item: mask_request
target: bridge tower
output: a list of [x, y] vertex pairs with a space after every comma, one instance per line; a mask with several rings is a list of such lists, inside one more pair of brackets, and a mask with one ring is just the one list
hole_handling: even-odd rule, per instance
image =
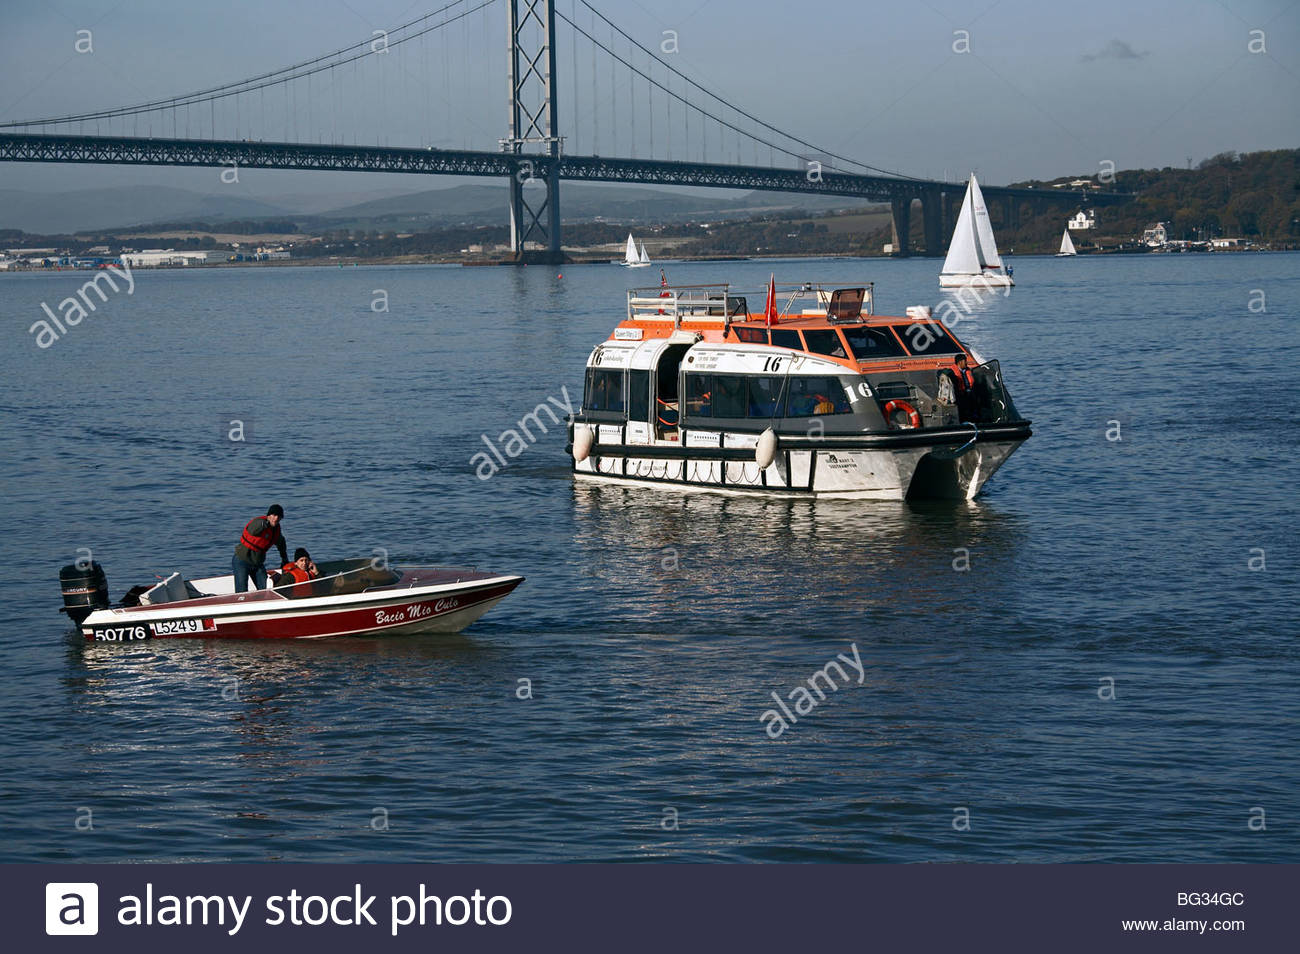
[[[510, 217], [512, 250], [516, 262], [562, 263], [559, 197], [559, 164], [562, 142], [558, 132], [555, 83], [556, 77], [555, 21], [554, 0], [509, 0], [509, 138], [501, 140], [503, 150], [516, 157], [510, 182]], [[544, 181], [546, 190], [525, 187], [525, 183]], [[526, 249], [529, 242], [542, 244], [544, 249]]]

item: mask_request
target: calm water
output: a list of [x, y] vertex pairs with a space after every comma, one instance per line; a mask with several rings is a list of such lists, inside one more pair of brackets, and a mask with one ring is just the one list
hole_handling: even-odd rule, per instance
[[[1036, 433], [971, 506], [764, 501], [573, 485], [557, 428], [488, 481], [476, 479], [469, 458], [541, 401], [577, 399], [585, 355], [618, 319], [628, 281], [658, 282], [658, 270], [430, 267], [149, 272], [43, 352], [26, 328], [90, 276], [70, 273], [0, 277], [0, 536], [5, 570], [0, 588], [3, 860], [247, 860], [1300, 861], [1300, 653], [1295, 545], [1300, 376], [1300, 255], [1020, 259], [1012, 296], [991, 300], [957, 331], [1002, 366]], [[307, 545], [319, 560], [387, 550], [393, 560], [464, 562], [526, 574], [527, 584], [464, 635], [260, 645], [178, 641], [131, 646], [84, 646], [59, 614], [58, 568], [87, 546], [107, 569], [113, 596], [174, 568], [194, 577], [225, 570], [241, 525], [275, 500], [285, 504], [288, 546]], [[876, 280], [881, 312], [938, 301], [935, 260], [670, 264], [674, 283], [819, 279]], [[772, 702], [853, 645], [864, 663], [863, 683], [834, 693], [774, 741], [759, 720]], [[245, 442], [229, 441], [230, 421], [244, 421]], [[390, 310], [371, 310], [381, 288]]]

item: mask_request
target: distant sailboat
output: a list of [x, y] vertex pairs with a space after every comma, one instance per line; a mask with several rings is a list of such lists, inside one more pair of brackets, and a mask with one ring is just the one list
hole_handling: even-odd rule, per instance
[[645, 251], [643, 242], [639, 253], [635, 241], [631, 233], [628, 234], [624, 260], [621, 264], [627, 267], [645, 267], [651, 264], [649, 259]]
[[1063, 234], [1061, 245], [1056, 257], [1067, 257], [1077, 255], [1077, 252], [1070, 236], [1067, 228]]
[[1014, 285], [1009, 268], [1005, 268], [997, 249], [986, 206], [976, 178], [972, 173], [940, 277], [940, 287], [963, 287], [972, 285], [1005, 287]]

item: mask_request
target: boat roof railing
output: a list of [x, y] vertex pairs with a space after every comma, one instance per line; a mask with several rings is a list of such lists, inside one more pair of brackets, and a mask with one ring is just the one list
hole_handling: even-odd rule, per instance
[[[683, 285], [636, 288], [628, 291], [628, 320], [673, 321], [674, 328], [680, 328], [681, 320], [704, 321], [714, 320], [725, 326], [733, 320], [745, 321], [748, 316], [748, 295], [731, 294], [729, 283], [719, 284]], [[854, 322], [874, 314], [874, 283], [857, 284], [845, 283], [805, 282], [775, 285], [780, 319], [823, 317], [833, 322]], [[753, 295], [755, 301], [764, 301], [768, 290], [766, 286]], [[810, 301], [814, 307], [805, 307]]]
[[628, 290], [628, 320], [649, 320], [656, 321], [673, 320], [675, 327], [679, 327], [683, 318], [700, 321], [715, 320], [722, 324], [739, 308], [739, 315], [744, 316], [745, 299], [729, 295], [729, 284], [682, 285], [636, 288]]

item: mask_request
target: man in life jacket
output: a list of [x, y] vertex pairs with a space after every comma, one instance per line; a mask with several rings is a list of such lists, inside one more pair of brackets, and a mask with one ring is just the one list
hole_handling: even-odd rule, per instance
[[968, 357], [964, 354], [954, 355], [953, 366], [950, 370], [952, 374], [956, 390], [955, 396], [960, 421], [968, 421], [974, 419], [977, 406], [975, 398], [975, 378], [971, 370], [968, 366]]
[[252, 519], [246, 525], [235, 549], [232, 564], [235, 593], [247, 592], [250, 576], [258, 590], [265, 587], [267, 578], [265, 563], [266, 554], [272, 545], [278, 548], [282, 563], [289, 562], [283, 534], [279, 526], [284, 512], [280, 505], [274, 503], [268, 510], [265, 516]]
[[296, 598], [311, 596], [313, 591], [311, 581], [319, 575], [318, 569], [305, 547], [295, 549], [293, 562], [284, 563], [281, 573], [276, 582], [277, 587], [292, 585], [291, 595]]

